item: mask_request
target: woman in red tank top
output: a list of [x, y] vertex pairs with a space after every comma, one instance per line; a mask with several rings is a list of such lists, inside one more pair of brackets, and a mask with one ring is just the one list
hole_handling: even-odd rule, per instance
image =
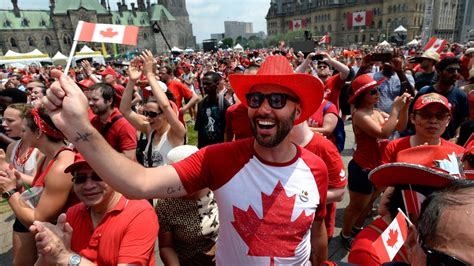
[[350, 201], [344, 212], [343, 225], [341, 236], [346, 248], [350, 250], [351, 234], [353, 226], [360, 226], [362, 225], [369, 210], [371, 199], [379, 193], [375, 188], [368, 178], [368, 173], [381, 163], [380, 140], [388, 138], [394, 130], [403, 130], [406, 125], [408, 117], [408, 107], [411, 96], [407, 93], [395, 99], [392, 107], [392, 111], [390, 115], [374, 107], [378, 101], [380, 96], [380, 92], [378, 86], [381, 82], [377, 82], [368, 74], [364, 74], [357, 77], [352, 83], [353, 95], [349, 98], [349, 103], [354, 104], [354, 111], [352, 115], [355, 140], [357, 144], [357, 148], [348, 166], [348, 177]]
[[[7, 199], [11, 208], [21, 223], [26, 229], [22, 233], [18, 232], [14, 232], [13, 241], [14, 258], [23, 257], [29, 259], [28, 265], [33, 265], [36, 260], [36, 256], [37, 252], [33, 235], [28, 232], [28, 227], [36, 220], [54, 222], [58, 215], [77, 202], [72, 191], [72, 175], [64, 173], [64, 169], [74, 162], [74, 153], [66, 146], [63, 135], [54, 125], [45, 110], [35, 108], [25, 114], [22, 124], [22, 138], [30, 140], [31, 146], [39, 149], [45, 156], [38, 162], [36, 175], [33, 180], [32, 189], [36, 187], [42, 187], [43, 189], [35, 208], [30, 207], [20, 196], [19, 192], [14, 190], [17, 185], [14, 170], [8, 170], [5, 172], [0, 172], [0, 192], [10, 191], [11, 195]], [[17, 263], [14, 259], [13, 264]]]

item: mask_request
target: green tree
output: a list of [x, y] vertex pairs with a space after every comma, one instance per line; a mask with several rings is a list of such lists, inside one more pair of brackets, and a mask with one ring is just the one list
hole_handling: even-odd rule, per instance
[[234, 43], [233, 39], [229, 37], [225, 38], [222, 41], [223, 45], [227, 48], [232, 48]]

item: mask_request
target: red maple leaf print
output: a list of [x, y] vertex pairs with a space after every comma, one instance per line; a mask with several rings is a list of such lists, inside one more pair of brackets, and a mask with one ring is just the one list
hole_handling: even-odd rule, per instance
[[398, 241], [397, 237], [398, 239], [398, 232], [395, 228], [394, 230], [390, 229], [389, 234], [389, 239], [387, 241], [387, 245], [388, 245], [393, 248], [397, 243]]
[[314, 215], [305, 216], [304, 210], [295, 220], [291, 221], [296, 195], [287, 198], [285, 190], [280, 182], [278, 182], [272, 194], [268, 196], [261, 192], [262, 198], [262, 202], [263, 216], [261, 220], [250, 205], [246, 212], [234, 206], [233, 211], [235, 221], [232, 224], [240, 236], [249, 248], [248, 255], [270, 257], [272, 264], [274, 261], [274, 257], [290, 257], [295, 256], [295, 250], [312, 224]]
[[299, 28], [300, 26], [300, 25], [297, 21], [295, 24], [295, 28]]
[[117, 35], [118, 35], [118, 32], [114, 31], [113, 30], [110, 26], [106, 31], [100, 31], [100, 34], [105, 38], [112, 38]]
[[363, 17], [359, 14], [358, 13], [357, 17], [354, 18], [355, 21], [359, 23], [363, 20]]

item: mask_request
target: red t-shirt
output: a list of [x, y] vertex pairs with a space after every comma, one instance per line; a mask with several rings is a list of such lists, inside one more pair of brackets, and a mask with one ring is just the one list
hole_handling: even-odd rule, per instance
[[253, 136], [253, 132], [250, 121], [248, 115], [248, 109], [241, 103], [237, 103], [232, 105], [227, 109], [226, 114], [226, 135], [234, 135], [236, 140], [252, 137]]
[[[182, 104], [183, 98], [187, 100], [188, 100], [193, 96], [193, 92], [183, 83], [178, 80], [172, 79], [174, 80], [171, 80], [166, 84], [168, 88], [173, 94], [176, 100], [176, 104], [178, 108], [178, 111], [182, 106]], [[179, 120], [184, 123], [184, 116], [180, 112], [179, 116]]]
[[[121, 118], [116, 120], [109, 129], [104, 137], [111, 146], [116, 150], [120, 152], [136, 149], [137, 145], [136, 130], [125, 118]], [[108, 122], [109, 124], [113, 118], [121, 114], [117, 108], [114, 108], [114, 110], [107, 120], [106, 124], [102, 123], [98, 115], [96, 115], [92, 118], [91, 123], [102, 135], [102, 130]]]
[[[392, 141], [387, 145], [383, 154], [382, 155], [382, 163], [384, 164], [389, 163], [396, 162], [396, 157], [398, 153], [399, 152], [406, 149], [411, 148], [410, 141], [410, 136], [400, 138]], [[441, 138], [441, 142], [440, 145], [443, 146], [454, 147], [452, 148], [457, 149], [456, 154], [464, 152], [464, 148], [444, 139]]]
[[[366, 227], [357, 235], [352, 244], [351, 250], [348, 257], [348, 262], [352, 264], [358, 265], [371, 266], [378, 266], [389, 261], [382, 261], [380, 260], [376, 251], [372, 245], [381, 234], [389, 225], [380, 217], [375, 220], [370, 225]], [[407, 255], [407, 251], [403, 245], [402, 247], [392, 261], [401, 262], [408, 262]], [[376, 231], [372, 226], [378, 228], [380, 232]]]
[[154, 248], [159, 229], [158, 220], [154, 210], [150, 204], [145, 200], [127, 200], [123, 195], [112, 211], [107, 212], [95, 229], [91, 220], [89, 208], [82, 203], [76, 204], [67, 211], [67, 222], [72, 226], [73, 230], [70, 249], [98, 265], [116, 265], [120, 263], [126, 264], [155, 265], [155, 261]]
[[308, 261], [311, 249], [310, 230], [314, 220], [321, 221], [325, 217], [328, 176], [326, 165], [318, 156], [296, 145], [297, 153], [293, 159], [285, 163], [274, 163], [263, 160], [254, 150], [254, 138], [246, 139], [207, 146], [189, 157], [172, 165], [177, 172], [185, 189], [189, 194], [208, 186], [213, 191], [219, 208], [219, 245], [216, 256], [217, 264], [256, 265], [269, 263], [273, 259], [276, 264], [302, 265]]
[[327, 100], [323, 100], [321, 104], [315, 113], [314, 113], [309, 117], [307, 121], [309, 126], [312, 127], [322, 127], [324, 123], [324, 115], [330, 113], [332, 113], [338, 116], [338, 110], [336, 106], [331, 102], [329, 102], [329, 105], [326, 111], [327, 112], [324, 112], [324, 108], [328, 102]]
[[327, 91], [328, 92], [325, 98], [326, 99], [330, 101], [336, 106], [336, 110], [339, 110], [339, 100], [340, 94], [342, 89], [345, 84], [345, 81], [341, 80], [340, 75], [339, 73], [328, 78], [325, 83], [325, 91]]
[[125, 87], [119, 84], [116, 84], [112, 86], [114, 88], [116, 92], [115, 103], [115, 107], [119, 108], [120, 106], [121, 101], [125, 88]]
[[[339, 188], [344, 188], [347, 184], [347, 180], [346, 173], [342, 159], [335, 145], [330, 141], [324, 137], [318, 134], [313, 134], [313, 138], [311, 140], [304, 148], [312, 152], [321, 158], [326, 164], [328, 171], [328, 189]], [[335, 226], [336, 210], [336, 202], [326, 204], [326, 211], [325, 222], [328, 238], [332, 237], [334, 233]]]

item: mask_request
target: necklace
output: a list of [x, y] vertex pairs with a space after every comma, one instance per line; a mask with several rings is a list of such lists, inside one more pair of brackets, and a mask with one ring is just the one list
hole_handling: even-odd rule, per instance
[[34, 148], [33, 147], [29, 147], [24, 156], [21, 156], [20, 153], [22, 148], [23, 142], [20, 140], [18, 147], [15, 152], [15, 164], [20, 167], [24, 165], [31, 155], [34, 150]]

